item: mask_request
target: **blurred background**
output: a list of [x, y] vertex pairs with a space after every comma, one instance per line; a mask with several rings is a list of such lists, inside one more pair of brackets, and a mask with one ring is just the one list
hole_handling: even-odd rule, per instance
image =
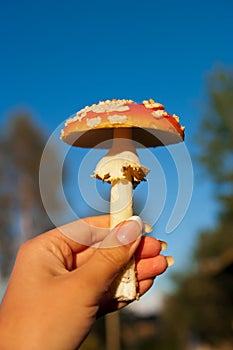
[[[135, 212], [154, 225], [153, 235], [168, 242], [166, 254], [175, 256], [175, 265], [163, 275], [156, 278], [154, 286], [149, 293], [120, 313], [120, 340], [117, 349], [202, 350], [233, 350], [233, 278], [233, 35], [233, 2], [229, 0], [217, 1], [131, 1], [57, 0], [23, 1], [9, 0], [0, 4], [0, 148], [0, 295], [3, 295], [18, 247], [23, 241], [53, 227], [56, 223], [46, 211], [42, 202], [39, 185], [40, 160], [46, 143], [47, 157], [46, 169], [47, 177], [46, 195], [54, 218], [58, 218], [64, 223], [72, 219], [74, 214], [78, 217], [101, 214], [108, 211], [107, 203], [110, 188], [102, 183], [94, 185], [90, 176], [94, 168], [93, 159], [99, 160], [101, 152], [95, 151], [94, 157], [84, 149], [66, 149], [59, 139], [59, 133], [66, 119], [85, 106], [107, 99], [118, 98], [132, 99], [138, 102], [151, 98], [165, 105], [166, 110], [180, 116], [181, 124], [186, 126], [185, 144], [151, 150], [152, 158], [159, 167], [154, 166], [149, 156], [141, 160], [152, 169], [148, 181], [154, 200], [147, 201], [148, 184], [140, 185], [135, 192]], [[82, 346], [83, 350], [106, 349], [104, 319], [98, 321], [90, 335]], [[177, 223], [168, 234], [167, 226], [179, 192], [192, 193]], [[105, 200], [104, 205], [95, 207], [85, 198], [90, 184], [96, 187], [99, 195]], [[160, 209], [160, 172], [166, 185], [164, 204]], [[179, 170], [188, 175], [185, 186], [178, 181]], [[57, 174], [62, 163], [62, 188]], [[179, 155], [179, 168], [170, 153]], [[62, 201], [64, 191], [67, 202]], [[72, 211], [67, 211], [67, 203]], [[154, 214], [159, 206], [158, 215]]]

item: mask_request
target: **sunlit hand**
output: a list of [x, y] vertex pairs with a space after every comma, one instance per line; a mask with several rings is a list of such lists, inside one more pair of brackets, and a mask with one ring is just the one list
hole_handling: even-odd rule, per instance
[[108, 294], [109, 287], [122, 268], [135, 253], [139, 292], [142, 296], [152, 285], [155, 276], [164, 272], [168, 265], [168, 259], [160, 254], [161, 248], [161, 242], [151, 237], [143, 237], [140, 225], [134, 221], [126, 221], [118, 226], [109, 233], [109, 216], [86, 218], [52, 230], [37, 237], [27, 242], [20, 248], [7, 290], [0, 309], [0, 328], [1, 350], [72, 350], [77, 348], [86, 337], [97, 316], [120, 308], [127, 304], [114, 301]]

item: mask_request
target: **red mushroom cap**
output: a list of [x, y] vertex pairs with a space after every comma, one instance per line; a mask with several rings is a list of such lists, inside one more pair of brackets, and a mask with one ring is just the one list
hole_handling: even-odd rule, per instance
[[162, 104], [155, 102], [151, 99], [140, 104], [136, 103], [131, 100], [116, 100], [114, 99], [100, 102], [89, 107], [84, 108], [73, 117], [67, 120], [65, 127], [62, 131], [61, 135], [61, 139], [67, 143], [78, 147], [91, 148], [96, 146], [102, 148], [110, 147], [105, 141], [113, 139], [113, 132], [114, 128], [132, 128], [132, 139], [136, 141], [139, 145], [141, 144], [145, 147], [154, 147], [182, 142], [184, 139], [184, 128], [179, 123], [179, 119], [176, 115], [172, 115], [167, 112]]

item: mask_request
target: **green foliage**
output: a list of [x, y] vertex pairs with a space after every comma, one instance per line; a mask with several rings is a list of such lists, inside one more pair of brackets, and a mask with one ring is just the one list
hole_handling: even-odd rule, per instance
[[233, 120], [233, 70], [224, 70], [222, 71], [216, 71], [209, 76], [207, 83], [207, 100], [204, 109], [204, 117], [200, 129], [199, 141], [202, 149], [200, 159], [203, 165], [207, 170], [209, 174], [218, 184], [223, 184], [225, 189], [227, 184], [233, 192]]
[[104, 350], [106, 349], [105, 344], [105, 323], [104, 318], [101, 318], [97, 319], [90, 333], [86, 339], [84, 341], [80, 348], [80, 350]]
[[178, 290], [176, 294], [172, 296], [167, 300], [163, 318], [164, 319], [163, 338], [164, 343], [172, 340], [180, 350], [186, 346], [194, 337], [203, 342], [218, 345], [224, 340], [232, 340], [232, 319], [233, 309], [232, 302], [233, 282], [231, 276], [215, 276], [201, 271], [195, 274], [184, 276], [180, 282]]
[[226, 251], [231, 247], [233, 247], [233, 222], [227, 221], [228, 222], [223, 221], [215, 230], [205, 231], [200, 234], [199, 241], [194, 254], [195, 258], [199, 263], [199, 265], [203, 263], [211, 258], [218, 257]]
[[161, 336], [162, 349], [185, 349], [197, 342], [212, 344], [220, 350], [223, 343], [233, 344], [232, 324], [233, 306], [232, 300], [233, 290], [233, 211], [233, 71], [224, 70], [213, 72], [209, 77], [207, 83], [207, 99], [204, 111], [204, 117], [200, 128], [201, 132], [199, 139], [201, 147], [200, 161], [203, 166], [216, 185], [217, 195], [216, 199], [221, 203], [221, 207], [217, 224], [215, 228], [200, 234], [193, 257], [196, 270], [176, 277], [177, 289], [175, 293], [167, 299], [163, 317], [163, 324]]

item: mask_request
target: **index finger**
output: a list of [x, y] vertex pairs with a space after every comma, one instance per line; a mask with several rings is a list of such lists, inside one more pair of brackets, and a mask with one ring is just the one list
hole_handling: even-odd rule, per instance
[[92, 246], [103, 240], [109, 232], [109, 215], [105, 215], [103, 216], [96, 216], [84, 218], [64, 225], [55, 229], [51, 231], [54, 233], [54, 231], [62, 236], [60, 237], [64, 239], [69, 245], [74, 253], [75, 253], [89, 246]]

